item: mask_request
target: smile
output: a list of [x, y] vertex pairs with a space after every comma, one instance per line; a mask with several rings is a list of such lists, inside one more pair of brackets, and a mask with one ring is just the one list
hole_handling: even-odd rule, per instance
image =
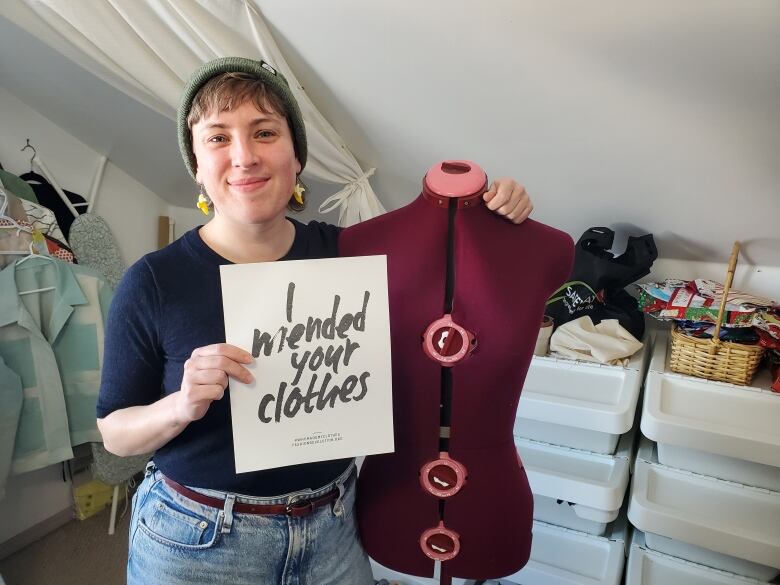
[[252, 177], [252, 178], [237, 179], [228, 181], [229, 187], [242, 191], [248, 191], [264, 185], [269, 181], [269, 178]]

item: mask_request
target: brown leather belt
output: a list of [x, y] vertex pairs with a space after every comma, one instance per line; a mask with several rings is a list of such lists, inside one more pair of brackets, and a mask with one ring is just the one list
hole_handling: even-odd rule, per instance
[[[319, 497], [313, 499], [293, 502], [289, 504], [252, 504], [236, 501], [233, 505], [232, 510], [237, 513], [242, 513], [264, 515], [270, 515], [281, 514], [297, 518], [308, 515], [316, 509], [338, 499], [339, 489], [335, 488], [329, 492]], [[225, 505], [225, 500], [211, 497], [188, 488], [163, 475], [163, 479], [168, 486], [181, 495], [198, 503], [218, 509], [223, 509]]]

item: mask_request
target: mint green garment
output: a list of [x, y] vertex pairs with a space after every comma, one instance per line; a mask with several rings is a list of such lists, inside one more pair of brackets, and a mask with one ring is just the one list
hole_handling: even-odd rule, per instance
[[10, 470], [16, 433], [22, 407], [23, 391], [20, 377], [6, 365], [0, 357], [0, 496], [0, 500], [5, 496], [5, 486]]
[[[54, 260], [36, 257], [11, 265], [0, 271], [0, 357], [21, 379], [24, 391], [22, 411], [16, 435], [11, 472], [15, 474], [35, 470], [73, 457], [71, 447], [87, 442], [102, 440], [96, 425], [96, 403], [99, 389], [102, 360], [104, 323], [113, 292], [102, 277], [91, 269]], [[17, 293], [54, 286], [54, 290], [22, 295]]]

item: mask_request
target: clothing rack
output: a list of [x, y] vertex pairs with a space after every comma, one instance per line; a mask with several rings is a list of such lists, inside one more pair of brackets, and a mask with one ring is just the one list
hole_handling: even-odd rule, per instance
[[53, 177], [51, 172], [37, 153], [36, 152], [31, 160], [40, 170], [43, 175], [49, 182], [70, 212], [73, 214], [74, 218], [80, 215], [70, 200], [65, 194], [63, 190]]

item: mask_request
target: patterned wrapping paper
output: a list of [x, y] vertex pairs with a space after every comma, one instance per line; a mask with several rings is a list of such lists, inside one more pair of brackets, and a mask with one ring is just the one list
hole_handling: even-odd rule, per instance
[[[765, 312], [758, 312], [754, 318], [754, 326], [767, 333], [776, 340], [780, 340], [780, 309], [774, 309], [776, 310]], [[761, 345], [764, 345], [763, 340]]]
[[[768, 298], [756, 296], [745, 292], [731, 289], [728, 295], [728, 304], [732, 304], [744, 307], [753, 307], [758, 310], [767, 309], [780, 309], [780, 304]], [[702, 279], [697, 279], [688, 284], [689, 287], [693, 287], [698, 294], [707, 299], [711, 299], [717, 306], [721, 301], [724, 288], [722, 284], [714, 281]]]
[[[647, 283], [635, 285], [639, 288], [639, 297], [638, 306], [642, 311], [662, 320], [681, 320], [716, 323], [723, 290], [720, 283], [700, 279], [689, 281], [668, 279], [660, 283]], [[726, 304], [724, 324], [728, 326], [746, 327], [755, 325], [756, 315], [780, 307], [771, 300], [758, 297], [739, 291], [730, 290]]]
[[[661, 320], [669, 320], [716, 324], [724, 285], [714, 281], [702, 279], [687, 281], [676, 279], [668, 279], [659, 283], [645, 283], [636, 285], [639, 290], [638, 306], [644, 312]], [[780, 339], [780, 304], [770, 299], [735, 290], [730, 290], [725, 308], [724, 327], [755, 327], [766, 332], [773, 338]]]
[[36, 228], [43, 234], [67, 245], [67, 242], [56, 220], [54, 213], [46, 207], [26, 200], [21, 200], [22, 205], [27, 215], [27, 219], [32, 226]]

